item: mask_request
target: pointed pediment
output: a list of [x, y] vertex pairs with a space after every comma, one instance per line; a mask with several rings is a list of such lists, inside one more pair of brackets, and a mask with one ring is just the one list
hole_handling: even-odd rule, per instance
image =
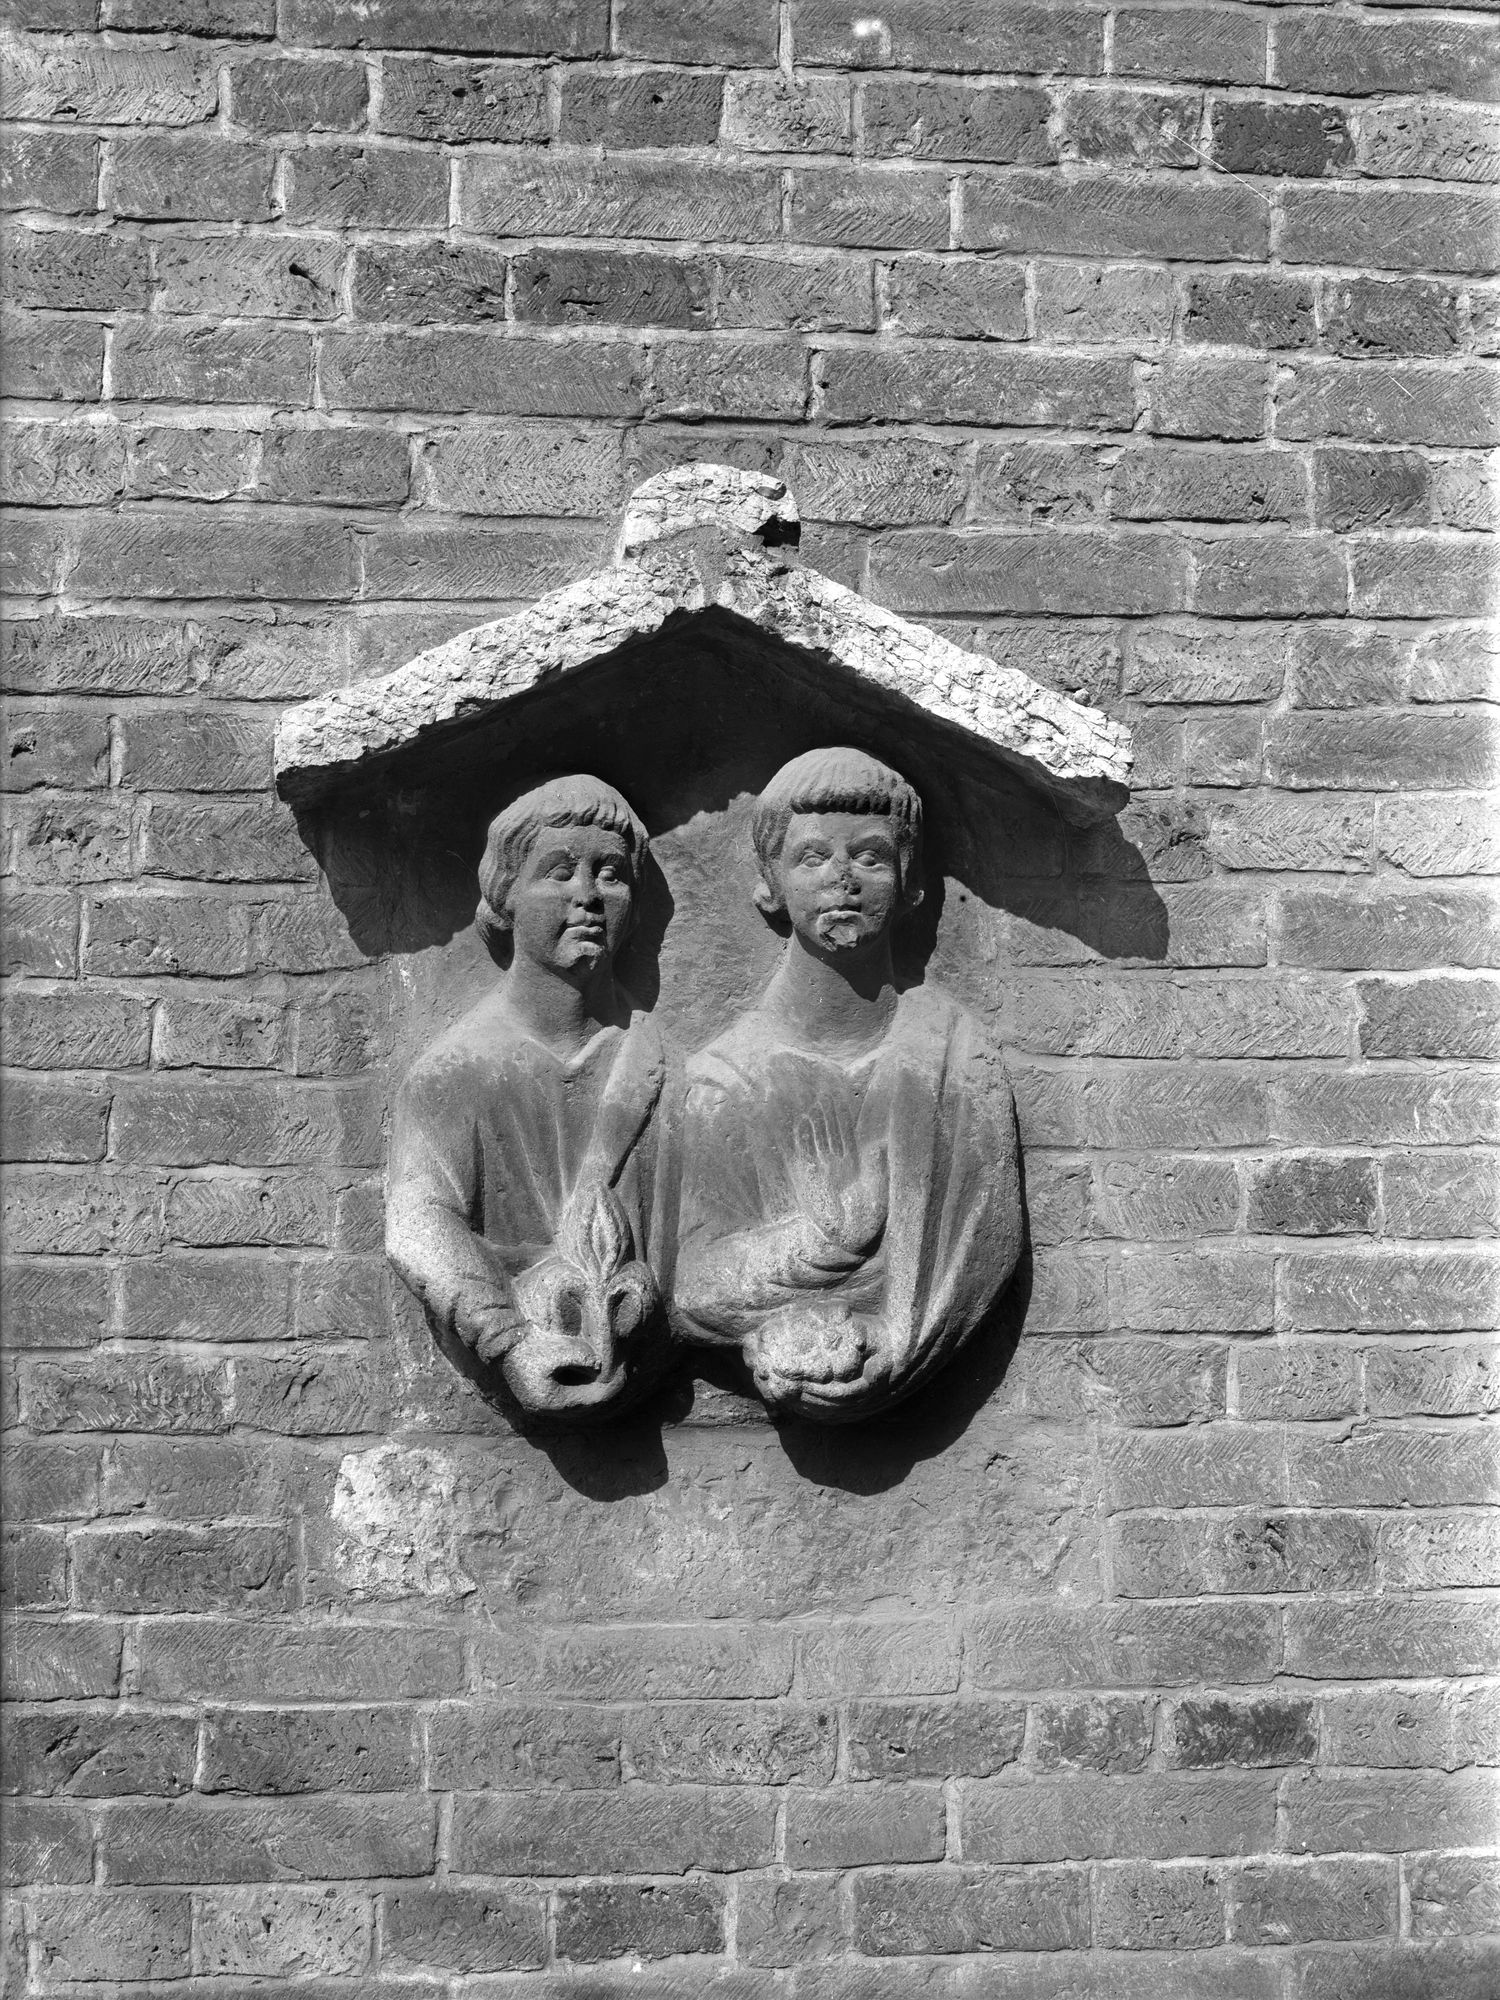
[[481, 625], [423, 653], [396, 671], [297, 705], [283, 714], [276, 738], [277, 789], [288, 802], [302, 807], [481, 724], [494, 728], [510, 703], [533, 702], [552, 685], [578, 691], [579, 678], [604, 661], [639, 656], [638, 672], [650, 674], [650, 641], [669, 632], [679, 638], [700, 621], [706, 633], [728, 622], [777, 656], [859, 702], [909, 708], [1008, 766], [1051, 798], [1066, 817], [1083, 823], [1106, 816], [1121, 806], [1132, 762], [1126, 726], [871, 602], [797, 560], [796, 504], [781, 481], [724, 467], [689, 465], [650, 479], [631, 496], [611, 565], [544, 597], [518, 615]]

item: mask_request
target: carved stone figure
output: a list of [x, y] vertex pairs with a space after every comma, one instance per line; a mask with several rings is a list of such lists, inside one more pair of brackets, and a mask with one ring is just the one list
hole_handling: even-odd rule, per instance
[[614, 979], [615, 958], [634, 926], [648, 845], [645, 828], [621, 794], [594, 778], [572, 775], [526, 793], [492, 821], [479, 874], [482, 897], [476, 923], [497, 957], [511, 959], [500, 986], [427, 1050], [396, 1097], [388, 1192], [387, 1252], [432, 1316], [487, 1362], [498, 1362], [515, 1399], [532, 1412], [585, 1415], [630, 1398], [657, 1374], [668, 1347], [661, 1296], [671, 1244], [671, 1157], [658, 1132], [669, 1061], [660, 1036]]
[[763, 914], [791, 930], [784, 954], [761, 1000], [690, 1062], [676, 1308], [689, 1336], [739, 1346], [769, 1404], [829, 1422], [863, 1416], [908, 1394], [967, 1338], [1010, 1278], [1021, 1247], [1022, 1226], [1013, 1099], [1001, 1056], [981, 1022], [933, 986], [897, 991], [891, 958], [894, 926], [921, 900], [921, 800], [896, 771], [851, 748], [816, 750], [785, 765], [757, 800], [751, 828], [761, 876], [754, 897]]

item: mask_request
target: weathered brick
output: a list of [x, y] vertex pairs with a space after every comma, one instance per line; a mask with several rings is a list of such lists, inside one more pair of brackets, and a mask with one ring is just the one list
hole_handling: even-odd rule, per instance
[[100, 312], [144, 310], [151, 296], [148, 246], [142, 241], [96, 231], [53, 230], [21, 229], [7, 234], [4, 245], [3, 271], [8, 303], [21, 308]]
[[231, 71], [231, 122], [257, 134], [354, 130], [364, 123], [368, 92], [365, 69], [359, 62], [335, 59], [255, 58], [235, 64]]
[[1025, 1724], [1025, 1710], [1020, 1704], [969, 1699], [956, 1701], [858, 1702], [850, 1706], [843, 1730], [851, 1778], [943, 1778], [954, 1772], [972, 1776], [990, 1776], [1019, 1756]]
[[797, 0], [793, 21], [795, 51], [799, 62], [847, 67], [915, 67], [962, 72], [981, 70], [1023, 74], [1059, 70], [1075, 75], [1096, 74], [1102, 67], [1102, 23], [1098, 15], [1080, 8], [1003, 5], [984, 0], [934, 16], [921, 0], [899, 0], [884, 11], [879, 35], [870, 33], [840, 0]]
[[1193, 6], [1167, 13], [1125, 7], [1116, 17], [1113, 67], [1122, 75], [1259, 85], [1266, 76], [1266, 26], [1259, 18], [1226, 8]]
[[1126, 541], [1101, 534], [1053, 538], [1039, 535], [926, 532], [895, 537], [874, 547], [871, 566], [871, 595], [910, 615], [923, 613], [1089, 611], [1098, 614], [1138, 615], [1182, 610], [1186, 601], [1186, 550], [1170, 536], [1141, 534]]
[[403, 136], [452, 142], [478, 141], [519, 142], [547, 139], [550, 127], [545, 76], [540, 69], [518, 64], [478, 63], [396, 56], [383, 61], [378, 130]]
[[776, 1795], [748, 1787], [639, 1787], [590, 1793], [486, 1794], [461, 1795], [455, 1799], [453, 1835], [455, 1865], [464, 1873], [546, 1876], [606, 1873], [685, 1874], [690, 1868], [719, 1872], [766, 1865], [772, 1857]]
[[785, 1695], [792, 1680], [792, 1637], [783, 1629], [729, 1623], [706, 1626], [627, 1626], [496, 1632], [476, 1648], [478, 1682], [488, 1692], [589, 1700], [710, 1698]]
[[461, 1684], [461, 1645], [456, 1633], [439, 1629], [334, 1622], [314, 1626], [207, 1619], [192, 1621], [146, 1620], [138, 1629], [138, 1672], [141, 1697], [154, 1701], [256, 1702], [274, 1688], [278, 1702], [386, 1701], [439, 1698], [456, 1694]]
[[1174, 305], [1170, 273], [1153, 267], [1051, 263], [1035, 266], [1036, 313], [1039, 331], [1048, 339], [1108, 346], [1129, 345], [1140, 351], [1150, 351], [1167, 338], [1171, 329]]
[[787, 1795], [786, 1852], [793, 1865], [800, 1868], [853, 1867], [940, 1860], [946, 1849], [946, 1810], [942, 1790], [938, 1786], [913, 1784], [891, 1787], [873, 1784], [819, 1791], [794, 1786]]
[[185, 1975], [189, 1969], [190, 1899], [182, 1894], [143, 1895], [77, 1892], [47, 1897], [35, 1905], [31, 1930], [38, 1972], [48, 1983], [109, 1979], [171, 1979]]
[[415, 11], [411, 0], [363, 0], [359, 13], [352, 16], [341, 0], [286, 0], [279, 23], [283, 41], [319, 47], [426, 48], [497, 54], [585, 56], [602, 52], [607, 34], [607, 11], [602, 0], [561, 0], [561, 4], [539, 4], [539, 0], [522, 0], [497, 16], [467, 0], [424, 0]]
[[1462, 312], [1456, 286], [1423, 279], [1335, 277], [1322, 282], [1322, 345], [1347, 359], [1400, 361], [1425, 357], [1456, 358], [1461, 345]]
[[379, 229], [414, 229], [443, 226], [447, 218], [448, 201], [445, 162], [434, 153], [409, 150], [329, 146], [296, 151], [288, 158], [285, 218], [295, 224], [346, 225]]
[[143, 135], [109, 142], [104, 171], [104, 200], [120, 216], [158, 221], [197, 220], [253, 222], [271, 219], [275, 155], [264, 147], [193, 136]]
[[1317, 334], [1312, 281], [1258, 272], [1194, 273], [1187, 278], [1182, 336], [1189, 342], [1295, 350], [1317, 345]]
[[272, 0], [103, 0], [102, 26], [126, 32], [147, 33], [177, 33], [202, 36], [269, 37], [275, 33], [275, 8]]
[[100, 324], [81, 321], [69, 323], [18, 313], [6, 313], [1, 335], [6, 353], [6, 384], [9, 395], [40, 400], [96, 401], [100, 398], [105, 328]]
[[717, 257], [712, 260], [715, 286], [714, 323], [717, 327], [799, 331], [838, 329], [873, 331], [875, 324], [872, 268], [864, 260], [803, 255], [792, 261], [754, 255]]
[[1428, 269], [1486, 273], [1490, 264], [1485, 246], [1492, 240], [1497, 210], [1492, 197], [1453, 191], [1350, 189], [1291, 189], [1284, 195], [1281, 252], [1287, 262], [1371, 267], [1386, 270]]
[[604, 1789], [619, 1782], [621, 1712], [601, 1707], [550, 1707], [543, 1704], [466, 1702], [437, 1708], [428, 1725], [430, 1768], [434, 1786], [459, 1792], [524, 1789], [552, 1786], [581, 1790]]
[[210, 117], [217, 105], [217, 79], [213, 63], [200, 53], [166, 48], [140, 49], [79, 46], [72, 48], [18, 43], [8, 50], [4, 85], [0, 92], [0, 116], [26, 121], [68, 120], [97, 125], [191, 125]]
[[1429, 516], [1431, 475], [1428, 463], [1415, 452], [1322, 450], [1314, 454], [1315, 516], [1318, 524], [1338, 531], [1385, 526], [1425, 525]]
[[[1150, 1704], [1129, 1697], [1091, 1696], [1071, 1701], [1032, 1705], [1030, 1755], [1039, 1770], [1089, 1770], [1112, 1774], [1133, 1773], [1143, 1768], [1152, 1748], [1152, 1712]], [[963, 1775], [983, 1776], [987, 1773], [963, 1771]]]
[[[114, 394], [141, 401], [259, 402], [296, 405], [306, 401], [311, 374], [312, 354], [310, 335], [297, 329], [244, 326], [184, 326], [137, 321], [118, 328], [111, 347]], [[155, 532], [164, 540], [161, 523], [153, 521], [135, 533]], [[111, 538], [99, 533], [94, 539], [107, 547]], [[277, 530], [262, 523], [260, 533], [276, 534]], [[128, 533], [114, 538], [128, 545]]]
[[1237, 1868], [1229, 1878], [1230, 1936], [1244, 1944], [1286, 1944], [1306, 1941], [1389, 1937], [1395, 1932], [1397, 1912], [1396, 1870], [1392, 1861], [1378, 1857], [1342, 1856], [1335, 1860], [1306, 1862], [1274, 1861]]
[[1407, 615], [1425, 617], [1484, 616], [1496, 601], [1496, 585], [1480, 545], [1472, 538], [1431, 538], [1376, 548], [1356, 544], [1351, 550], [1351, 610], [1365, 616]]
[[1341, 107], [1326, 103], [1281, 104], [1259, 100], [1215, 102], [1211, 118], [1211, 146], [1214, 163], [1230, 173], [1316, 178], [1336, 174], [1352, 161], [1355, 148], [1347, 114]]
[[481, 331], [418, 334], [369, 330], [329, 336], [324, 340], [319, 372], [322, 392], [330, 407], [346, 409], [426, 409], [556, 417], [640, 415], [643, 359], [640, 349], [625, 343], [506, 340], [502, 348], [493, 334]]
[[199, 1789], [210, 1793], [231, 1792], [281, 1796], [320, 1791], [391, 1792], [412, 1788], [420, 1766], [414, 1718], [410, 1709], [393, 1708], [266, 1709], [221, 1709], [208, 1712]]
[[[723, 137], [743, 150], [782, 153], [848, 154], [851, 150], [852, 103], [849, 83], [844, 79], [771, 72], [726, 80], [723, 117]], [[675, 76], [669, 80], [679, 85], [686, 80]]]
[[852, 1926], [855, 1949], [863, 1953], [905, 1957], [913, 1954], [1056, 1950], [1083, 1945], [1088, 1936], [1086, 1877], [1083, 1870], [1046, 1868], [966, 1870], [946, 1869], [856, 1875], [852, 1887]]
[[1000, 1863], [1117, 1858], [1169, 1859], [1180, 1854], [1240, 1854], [1268, 1845], [1275, 1815], [1275, 1781], [1268, 1778], [1225, 1775], [1200, 1777], [1142, 1777], [1129, 1784], [1095, 1777], [1044, 1779], [1023, 1783], [1002, 1778], [967, 1782], [962, 1786], [960, 1811], [965, 1855], [975, 1860]]
[[831, 1708], [819, 1709], [741, 1702], [714, 1704], [676, 1702], [649, 1709], [627, 1708], [618, 1717], [622, 1776], [650, 1783], [776, 1783], [827, 1784], [832, 1780], [835, 1748], [834, 1714]]
[[1154, 1607], [1149, 1613], [1132, 1604], [1075, 1611], [1042, 1603], [979, 1614], [970, 1625], [974, 1685], [983, 1688], [1045, 1688], [1253, 1681], [1265, 1673], [1275, 1651], [1276, 1616], [1259, 1605], [1229, 1603]]
[[1086, 163], [1110, 165], [1128, 169], [1171, 168], [1191, 169], [1199, 165], [1203, 104], [1200, 92], [1097, 88], [1069, 91], [1062, 103], [1061, 122], [1065, 152]]
[[1194, 1862], [1189, 1864], [1108, 1866], [1098, 1870], [1095, 1907], [1095, 1935], [1098, 1943], [1119, 1948], [1201, 1948], [1221, 1944], [1225, 1935], [1223, 1872]]
[[1293, 789], [1389, 791], [1399, 789], [1462, 790], [1488, 782], [1497, 766], [1493, 733], [1483, 716], [1367, 716], [1333, 715], [1291, 715], [1271, 722], [1267, 734], [1268, 766], [1273, 782]]
[[547, 324], [614, 324], [667, 326], [698, 330], [707, 324], [710, 304], [708, 271], [696, 260], [650, 253], [561, 249], [531, 251], [515, 260], [515, 318]]
[[961, 241], [964, 247], [1101, 256], [1255, 261], [1265, 258], [1268, 239], [1267, 210], [1248, 189], [1199, 188], [1179, 181], [1126, 183], [1104, 174], [1084, 174], [1068, 179], [1018, 172], [992, 181], [971, 180], [965, 192]]
[[1497, 1780], [1494, 1773], [1407, 1773], [1345, 1776], [1305, 1773], [1291, 1781], [1286, 1797], [1287, 1841], [1293, 1852], [1310, 1853], [1377, 1848], [1392, 1850], [1482, 1844], [1495, 1809]]
[[93, 135], [53, 129], [34, 131], [15, 130], [10, 133], [4, 161], [0, 161], [0, 209], [37, 209], [64, 216], [94, 211], [98, 173], [98, 141]]
[[[327, 319], [339, 313], [339, 284], [344, 255], [336, 246], [310, 236], [278, 235], [264, 238], [184, 237], [158, 241], [154, 251], [158, 309], [164, 313], [308, 319]], [[148, 328], [135, 329], [144, 351], [149, 351]], [[268, 398], [299, 403], [302, 397]], [[244, 339], [237, 351], [248, 358]]]
[[645, 69], [624, 72], [577, 67], [565, 71], [562, 76], [560, 137], [564, 144], [668, 147], [713, 144], [718, 136], [724, 83], [716, 73]]
[[1049, 161], [1055, 155], [1047, 124], [1052, 106], [1046, 92], [1035, 88], [963, 84], [944, 80], [922, 83], [871, 78], [861, 91], [865, 146], [870, 154], [1008, 163]]
[[192, 1789], [197, 1736], [196, 1721], [193, 1717], [126, 1710], [68, 1709], [51, 1700], [35, 1710], [7, 1704], [3, 1727], [8, 1791], [15, 1793], [104, 1797], [138, 1794], [176, 1796]]
[[1384, 178], [1408, 177], [1454, 181], [1487, 181], [1494, 178], [1495, 113], [1473, 107], [1417, 98], [1389, 103], [1375, 103], [1361, 110], [1358, 122], [1360, 161], [1365, 172]]
[[218, 500], [235, 496], [248, 485], [255, 440], [252, 432], [162, 425], [147, 427], [131, 436], [129, 446], [129, 489], [132, 497]]
[[1363, 1017], [1359, 1034], [1363, 1053], [1375, 1056], [1463, 1059], [1491, 1059], [1500, 1048], [1500, 982], [1483, 979], [1468, 980], [1433, 978], [1402, 982], [1362, 981], [1359, 991]]
[[1382, 1584], [1391, 1589], [1491, 1588], [1500, 1576], [1500, 1545], [1495, 1518], [1489, 1513], [1424, 1510], [1419, 1516], [1382, 1522], [1379, 1539], [1379, 1565]]
[[1403, 1863], [1413, 1936], [1425, 1939], [1494, 1931], [1500, 1909], [1500, 1876], [1490, 1858], [1482, 1856], [1432, 1854], [1412, 1857]]
[[1496, 40], [1493, 23], [1479, 18], [1428, 23], [1387, 14], [1346, 19], [1322, 15], [1312, 9], [1291, 11], [1278, 23], [1273, 80], [1282, 87], [1300, 91], [1328, 90], [1346, 96], [1425, 92], [1483, 99], [1494, 95]]
[[586, 176], [560, 155], [531, 161], [497, 154], [463, 160], [460, 170], [460, 213], [463, 227], [499, 237], [535, 234], [767, 242], [779, 235], [779, 187], [774, 169], [629, 161], [591, 162]]
[[1261, 1513], [1182, 1518], [1138, 1513], [1114, 1524], [1112, 1535], [1116, 1588], [1122, 1596], [1141, 1598], [1190, 1598], [1202, 1589], [1222, 1594], [1301, 1592], [1326, 1588], [1372, 1588], [1376, 1573], [1376, 1541], [1374, 1527], [1357, 1515]]
[[724, 1931], [724, 1905], [722, 1887], [702, 1878], [679, 1883], [625, 1882], [588, 1884], [560, 1891], [557, 1903], [557, 1948], [561, 1957], [585, 1963], [629, 1955], [649, 1959], [722, 1951]]
[[1213, 454], [1163, 447], [1122, 453], [1115, 463], [1111, 483], [1112, 510], [1116, 518], [1228, 521], [1297, 521], [1307, 518], [1306, 474], [1295, 454], [1264, 452]]
[[222, 1976], [344, 1975], [363, 1972], [372, 1949], [373, 1917], [367, 1896], [331, 1888], [237, 1890], [201, 1893], [194, 1898], [196, 1960], [205, 1971]]
[[282, 1527], [242, 1526], [224, 1529], [159, 1528], [91, 1531], [74, 1538], [72, 1545], [73, 1590], [78, 1603], [91, 1610], [130, 1614], [154, 1611], [206, 1612], [219, 1611], [265, 1615], [292, 1608], [295, 1594], [294, 1559], [290, 1537]]
[[1500, 872], [1500, 831], [1495, 830], [1484, 801], [1477, 797], [1391, 798], [1380, 801], [1376, 828], [1376, 849], [1379, 859], [1415, 877], [1484, 875]]
[[65, 1083], [20, 1076], [6, 1079], [4, 1106], [0, 1108], [0, 1157], [7, 1161], [99, 1161], [105, 1156], [111, 1100], [107, 1090], [101, 1085]]
[[1378, 1346], [1366, 1358], [1366, 1407], [1372, 1416], [1483, 1414], [1500, 1408], [1500, 1357], [1486, 1341], [1463, 1340], [1408, 1347]]
[[276, 431], [264, 438], [255, 487], [261, 497], [295, 503], [310, 502], [393, 507], [406, 499], [409, 486], [409, 449], [405, 437], [385, 431], [342, 425], [326, 429]]
[[791, 241], [831, 246], [942, 250], [950, 246], [949, 207], [946, 180], [939, 173], [890, 168], [838, 167], [792, 171], [788, 231]]
[[376, 1876], [417, 1876], [431, 1870], [435, 1840], [433, 1806], [419, 1795], [260, 1804], [218, 1799], [115, 1803], [101, 1813], [102, 1878], [108, 1883], [263, 1881], [294, 1881], [318, 1874], [342, 1880]]

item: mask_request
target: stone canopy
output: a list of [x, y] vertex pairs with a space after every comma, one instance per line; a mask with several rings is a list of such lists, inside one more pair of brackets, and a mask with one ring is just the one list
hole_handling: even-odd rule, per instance
[[312, 806], [350, 783], [480, 724], [495, 724], [512, 704], [640, 650], [640, 672], [649, 673], [650, 641], [669, 632], [680, 639], [693, 624], [731, 626], [850, 701], [911, 708], [973, 750], [997, 759], [1051, 799], [1063, 817], [1083, 825], [1119, 810], [1131, 767], [1130, 735], [1125, 725], [889, 611], [802, 563], [795, 554], [800, 524], [794, 498], [779, 479], [722, 466], [689, 464], [651, 478], [636, 489], [626, 509], [611, 565], [544, 597], [515, 616], [477, 626], [384, 675], [297, 705], [283, 715], [276, 737], [277, 791], [293, 806]]

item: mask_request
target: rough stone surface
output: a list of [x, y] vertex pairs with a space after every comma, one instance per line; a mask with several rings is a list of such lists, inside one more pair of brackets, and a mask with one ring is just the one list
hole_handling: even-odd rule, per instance
[[[616, 565], [562, 588], [511, 619], [465, 633], [389, 675], [306, 703], [282, 716], [276, 737], [277, 782], [283, 797], [302, 803], [454, 725], [489, 722], [506, 703], [589, 667], [604, 654], [654, 635], [680, 615], [726, 609], [797, 653], [848, 670], [879, 692], [956, 725], [1035, 778], [1075, 817], [1094, 817], [1118, 796], [1131, 768], [1128, 733], [1121, 725], [1010, 670], [984, 663], [817, 572], [761, 552], [755, 543], [784, 540], [797, 524], [796, 507], [779, 481], [718, 466], [686, 466], [644, 482], [626, 509]], [[709, 548], [692, 545], [693, 530], [706, 527], [714, 538]]]

